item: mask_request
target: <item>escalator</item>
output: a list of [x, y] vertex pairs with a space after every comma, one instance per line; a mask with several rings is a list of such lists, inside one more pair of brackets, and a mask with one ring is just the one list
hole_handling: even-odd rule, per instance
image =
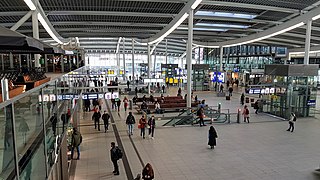
[[[185, 125], [189, 125], [198, 124], [199, 120], [199, 118], [196, 113], [197, 113], [197, 110], [195, 109], [189, 109], [185, 110], [181, 113], [178, 116], [174, 117], [162, 126], [168, 126]], [[204, 118], [204, 122], [208, 124], [217, 123], [229, 123], [230, 119], [230, 114], [228, 113], [219, 113], [219, 111], [215, 109], [209, 107], [205, 107], [207, 108], [204, 108], [204, 114], [207, 116]]]
[[178, 116], [174, 117], [164, 124], [163, 126], [167, 126], [184, 125], [191, 124], [191, 123], [193, 120], [196, 112], [195, 109], [185, 109], [187, 110], [183, 110], [183, 112], [181, 112]]

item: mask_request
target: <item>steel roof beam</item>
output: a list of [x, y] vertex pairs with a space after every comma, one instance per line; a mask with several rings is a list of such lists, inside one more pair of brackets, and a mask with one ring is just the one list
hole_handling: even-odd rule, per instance
[[170, 14], [156, 13], [152, 13], [134, 12], [130, 12], [112, 11], [52, 11], [48, 12], [48, 15], [92, 15], [117, 16], [127, 16], [146, 17], [158, 17], [171, 18], [175, 18], [173, 17], [177, 14]]
[[281, 31], [292, 27], [303, 22], [305, 23], [307, 20], [311, 20], [314, 17], [318, 15], [320, 11], [320, 7], [318, 7], [310, 11], [295, 18], [285, 22], [284, 23], [279, 25], [263, 31], [259, 33], [253, 34], [246, 37], [240, 38], [234, 40], [226, 41], [219, 43], [208, 43], [196, 42], [194, 43], [206, 46], [233, 46], [241, 44], [245, 44], [249, 42], [255, 42], [255, 40], [265, 40], [261, 38], [267, 37]]
[[261, 5], [251, 4], [242, 3], [230, 2], [221, 1], [205, 0], [204, 2], [203, 0], [201, 4], [208, 5], [220, 6], [235, 7], [242, 8], [257, 9], [273, 11], [283, 12], [290, 13], [300, 13], [300, 10], [295, 9], [285, 8], [270, 6]]

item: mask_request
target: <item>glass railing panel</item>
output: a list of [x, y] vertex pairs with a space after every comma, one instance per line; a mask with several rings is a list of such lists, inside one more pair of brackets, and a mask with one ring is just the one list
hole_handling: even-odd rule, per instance
[[33, 92], [18, 100], [14, 103], [15, 113], [15, 127], [17, 131], [16, 141], [16, 145], [18, 154], [24, 154], [26, 151], [33, 143], [37, 138], [44, 138], [39, 136], [39, 134], [43, 129], [43, 119], [42, 114], [43, 116], [42, 105], [43, 103], [40, 102], [39, 97], [41, 91], [39, 90], [40, 91]]
[[13, 134], [12, 115], [12, 105], [9, 105], [4, 108], [0, 110], [0, 179], [11, 179], [9, 178], [12, 173], [15, 174], [15, 169], [14, 152], [14, 148], [13, 144], [14, 140]]
[[42, 142], [38, 149], [34, 152], [28, 150], [20, 161], [19, 164], [21, 173], [20, 174], [20, 179], [27, 180], [41, 180], [46, 179], [46, 169], [45, 162], [46, 162], [44, 154], [44, 146]]

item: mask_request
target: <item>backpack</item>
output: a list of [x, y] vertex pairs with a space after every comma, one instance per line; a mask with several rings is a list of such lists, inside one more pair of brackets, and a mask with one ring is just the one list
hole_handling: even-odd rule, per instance
[[297, 120], [296, 116], [294, 116], [293, 121], [296, 121]]
[[201, 114], [201, 109], [198, 109], [197, 112], [197, 116], [200, 116]]
[[246, 108], [245, 114], [248, 115], [249, 114], [249, 110], [247, 109]]
[[120, 159], [123, 157], [123, 154], [120, 148], [118, 147], [116, 147], [116, 154], [119, 160]]

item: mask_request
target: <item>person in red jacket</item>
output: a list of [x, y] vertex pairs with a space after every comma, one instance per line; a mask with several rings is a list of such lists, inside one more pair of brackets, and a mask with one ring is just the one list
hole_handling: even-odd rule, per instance
[[140, 127], [141, 133], [140, 131], [140, 136], [142, 136], [144, 140], [145, 138], [145, 127], [147, 122], [145, 117], [143, 114], [140, 120], [139, 121]]

